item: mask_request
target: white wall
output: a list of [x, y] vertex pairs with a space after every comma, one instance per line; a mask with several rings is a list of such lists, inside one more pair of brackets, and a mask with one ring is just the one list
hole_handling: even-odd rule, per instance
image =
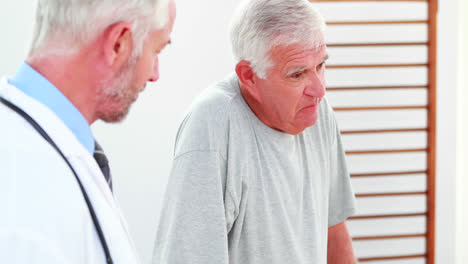
[[459, 18], [456, 11], [460, 1], [443, 1], [439, 7], [439, 18], [438, 69], [438, 109], [437, 120], [438, 124], [437, 135], [437, 152], [438, 158], [437, 167], [436, 198], [437, 196], [436, 211], [436, 241], [439, 246], [436, 252], [437, 263], [455, 263], [455, 207], [456, 165], [455, 161], [456, 157], [455, 151], [456, 141], [456, 117], [457, 75], [456, 67], [458, 59], [457, 40], [458, 42], [458, 26]]
[[468, 212], [467, 208], [468, 200], [468, 192], [465, 190], [468, 183], [467, 175], [468, 177], [468, 139], [466, 135], [468, 135], [468, 104], [466, 103], [468, 100], [468, 19], [466, 15], [468, 12], [468, 2], [459, 0], [458, 16], [460, 20], [458, 31], [459, 38], [457, 43], [459, 52], [458, 60], [457, 81], [457, 126], [457, 180], [456, 223], [457, 263], [465, 263], [468, 258]]
[[32, 0], [19, 0], [15, 1], [5, 1], [1, 3], [0, 12], [0, 31], [2, 35], [0, 45], [0, 75], [11, 75], [15, 73], [17, 67], [21, 64], [28, 45], [30, 37], [29, 37], [32, 26], [31, 22], [31, 18], [33, 15], [32, 4]]
[[[172, 45], [167, 48], [161, 57], [161, 79], [155, 84], [151, 84], [133, 107], [129, 116], [123, 123], [114, 125], [96, 123], [93, 127], [94, 132], [108, 154], [115, 179], [115, 191], [129, 224], [139, 252], [144, 263], [149, 263], [164, 190], [171, 164], [172, 149], [177, 127], [185, 111], [193, 99], [200, 91], [230, 72], [233, 67], [227, 32], [228, 22], [238, 0], [207, 0], [203, 1], [177, 0], [178, 11]], [[468, 153], [462, 149], [458, 157], [458, 178], [456, 178], [456, 130], [460, 141], [468, 131], [468, 121], [457, 130], [456, 119], [468, 119], [468, 107], [456, 108], [462, 105], [462, 81], [467, 83], [466, 76], [468, 53], [465, 47], [464, 62], [460, 57], [462, 44], [458, 33], [462, 31], [457, 25], [462, 13], [459, 8], [463, 0], [440, 0], [439, 35], [438, 122], [439, 126], [438, 133], [437, 232], [437, 264], [455, 263], [455, 248], [459, 251], [458, 264], [463, 263], [461, 254], [467, 254], [461, 242], [455, 247], [456, 230], [467, 234], [464, 225], [468, 219], [460, 213], [466, 211], [461, 201], [468, 201], [467, 195], [463, 196], [463, 188], [468, 185], [461, 175], [466, 175], [467, 169], [461, 159], [467, 157]], [[0, 45], [0, 75], [13, 74], [24, 57], [24, 52], [29, 36], [31, 16], [31, 0], [3, 1], [0, 10], [0, 31], [3, 35]], [[465, 241], [468, 235], [459, 235], [457, 242]], [[463, 30], [468, 31], [468, 20], [464, 18]], [[464, 46], [468, 47], [467, 33], [465, 33]], [[457, 64], [465, 67], [456, 69]], [[465, 114], [457, 116], [457, 112]]]

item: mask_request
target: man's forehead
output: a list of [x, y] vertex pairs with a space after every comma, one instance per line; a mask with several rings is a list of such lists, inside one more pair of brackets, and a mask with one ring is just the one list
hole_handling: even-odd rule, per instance
[[328, 53], [327, 48], [325, 44], [317, 46], [312, 46], [305, 44], [291, 44], [289, 45], [280, 45], [273, 47], [270, 51], [270, 56], [275, 59], [281, 59], [279, 60], [289, 59], [293, 59], [312, 55], [315, 58], [319, 60], [324, 60], [328, 59]]

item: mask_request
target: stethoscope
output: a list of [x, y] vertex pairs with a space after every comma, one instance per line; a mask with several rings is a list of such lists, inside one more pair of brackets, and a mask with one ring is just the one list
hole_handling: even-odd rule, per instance
[[29, 124], [31, 124], [36, 131], [56, 150], [67, 164], [72, 171], [79, 185], [85, 201], [89, 210], [93, 223], [96, 229], [98, 235], [105, 254], [107, 264], [114, 264], [112, 259], [104, 236], [100, 225], [92, 205], [86, 192], [76, 172], [70, 163], [62, 152], [50, 137], [42, 128], [39, 124], [35, 121], [26, 113], [15, 105], [0, 96], [0, 102], [14, 111], [24, 118]]

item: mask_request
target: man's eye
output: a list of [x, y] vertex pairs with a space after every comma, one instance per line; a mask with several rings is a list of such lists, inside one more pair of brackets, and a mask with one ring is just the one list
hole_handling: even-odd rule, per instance
[[298, 79], [302, 77], [303, 73], [304, 72], [298, 72], [291, 75], [291, 77], [295, 79]]

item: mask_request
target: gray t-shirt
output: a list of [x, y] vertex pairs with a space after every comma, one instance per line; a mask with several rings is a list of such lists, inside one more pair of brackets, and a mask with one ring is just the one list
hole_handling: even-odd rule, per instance
[[237, 76], [234, 74], [206, 90], [192, 105], [178, 131], [175, 147], [173, 166], [166, 192], [165, 203], [161, 216], [155, 247], [153, 263], [172, 264], [283, 264], [287, 263], [298, 264], [306, 263], [325, 264], [327, 260], [327, 242], [328, 228], [343, 221], [354, 213], [354, 197], [351, 187], [340, 136], [332, 110], [325, 98], [319, 105], [319, 118], [316, 124], [297, 136], [280, 132], [265, 125], [255, 116], [241, 95]]

